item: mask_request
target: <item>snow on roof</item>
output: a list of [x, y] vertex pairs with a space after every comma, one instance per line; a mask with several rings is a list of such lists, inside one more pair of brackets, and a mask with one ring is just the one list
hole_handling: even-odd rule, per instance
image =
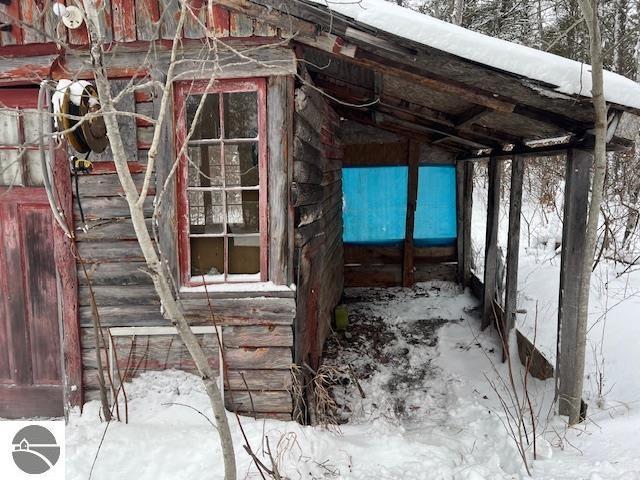
[[[327, 7], [334, 12], [351, 18], [360, 23], [415, 42], [491, 67], [555, 86], [556, 91], [564, 94], [591, 97], [591, 66], [553, 54], [478, 33], [431, 17], [384, 0], [305, 0]], [[640, 109], [640, 84], [613, 72], [605, 71], [604, 76], [605, 97], [608, 102]]]

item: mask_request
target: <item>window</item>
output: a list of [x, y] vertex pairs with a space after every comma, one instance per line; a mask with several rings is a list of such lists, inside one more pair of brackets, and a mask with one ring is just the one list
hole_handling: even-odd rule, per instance
[[207, 283], [267, 281], [267, 239], [265, 101], [265, 83], [263, 79], [236, 81], [221, 81], [208, 88], [206, 81], [181, 82], [176, 87], [177, 151], [184, 147], [178, 178], [179, 216], [179, 250], [182, 281], [186, 286]]
[[[0, 186], [43, 186], [43, 180], [38, 143], [38, 127], [39, 117], [37, 109], [37, 90], [21, 89], [8, 89], [0, 91]], [[49, 118], [45, 122], [45, 128], [48, 128]], [[45, 152], [48, 156], [48, 148]]]

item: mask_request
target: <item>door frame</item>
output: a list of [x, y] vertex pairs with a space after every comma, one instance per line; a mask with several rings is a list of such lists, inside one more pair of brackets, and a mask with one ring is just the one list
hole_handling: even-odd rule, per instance
[[[75, 240], [66, 236], [64, 232], [51, 215], [53, 225], [54, 247], [54, 259], [56, 267], [56, 279], [58, 307], [59, 314], [58, 321], [62, 328], [61, 349], [63, 370], [62, 374], [63, 406], [65, 410], [69, 406], [83, 406], [82, 375], [82, 363], [78, 309], [78, 292], [76, 262], [76, 247]], [[55, 145], [51, 165], [52, 181], [55, 191], [55, 199], [58, 203], [58, 207], [67, 222], [70, 231], [74, 233], [73, 198], [70, 167], [68, 159], [66, 142]], [[25, 108], [37, 108], [38, 87], [28, 87], [23, 88], [0, 88], [0, 102], [8, 107]], [[22, 187], [17, 186], [12, 188], [14, 196]]]

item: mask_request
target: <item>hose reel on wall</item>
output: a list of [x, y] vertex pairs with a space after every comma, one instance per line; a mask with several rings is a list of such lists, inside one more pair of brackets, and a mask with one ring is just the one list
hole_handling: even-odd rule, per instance
[[84, 155], [84, 158], [79, 158], [75, 155], [70, 156], [71, 170], [75, 178], [76, 199], [78, 204], [83, 228], [87, 228], [80, 199], [78, 176], [83, 173], [89, 173], [92, 169], [93, 165], [89, 158], [91, 152], [100, 153], [104, 152], [109, 144], [104, 120], [101, 115], [96, 115], [101, 109], [97, 91], [93, 85], [85, 81], [60, 80], [52, 99], [56, 116], [56, 126], [77, 153]]

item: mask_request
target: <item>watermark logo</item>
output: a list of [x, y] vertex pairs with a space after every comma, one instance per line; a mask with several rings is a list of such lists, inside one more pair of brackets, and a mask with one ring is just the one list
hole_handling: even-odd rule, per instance
[[41, 474], [46, 472], [52, 468], [59, 460], [61, 450], [53, 434], [45, 427], [38, 425], [30, 425], [20, 429], [13, 439], [13, 450], [12, 454], [15, 464], [24, 472], [30, 474]]
[[64, 421], [17, 421], [5, 420], [0, 422], [0, 478], [11, 480], [33, 479], [42, 480], [61, 480], [65, 478], [64, 452], [65, 428]]

